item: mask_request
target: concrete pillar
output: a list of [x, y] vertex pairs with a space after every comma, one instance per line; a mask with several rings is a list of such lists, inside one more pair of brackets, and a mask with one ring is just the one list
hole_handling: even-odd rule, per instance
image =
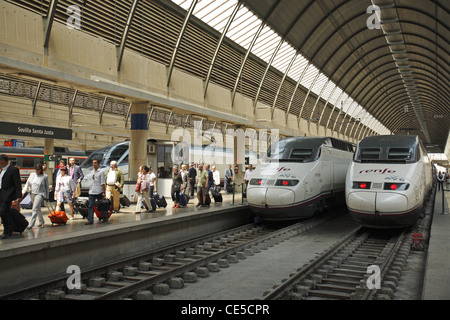
[[128, 181], [126, 181], [123, 192], [130, 200], [135, 191], [134, 191], [137, 178], [137, 174], [139, 170], [139, 165], [147, 165], [147, 132], [148, 128], [147, 126], [148, 114], [147, 112], [148, 102], [142, 102], [133, 102], [131, 108], [131, 134], [129, 158]]

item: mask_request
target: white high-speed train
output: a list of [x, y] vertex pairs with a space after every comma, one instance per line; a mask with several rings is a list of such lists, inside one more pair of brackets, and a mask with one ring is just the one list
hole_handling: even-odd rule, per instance
[[358, 145], [353, 161], [349, 168], [346, 180], [346, 203], [353, 219], [360, 224], [368, 227], [391, 228], [397, 228], [409, 226], [415, 223], [421, 214], [424, 202], [432, 188], [433, 180], [432, 166], [425, 149], [417, 136], [388, 135], [363, 138]]
[[[279, 140], [277, 144], [269, 149], [266, 161], [260, 164], [253, 174], [247, 188], [247, 200], [251, 209], [264, 220], [288, 220], [309, 218], [316, 213], [334, 205], [344, 204], [345, 177], [354, 152], [354, 145], [348, 142], [329, 137], [292, 137]], [[271, 150], [278, 150], [275, 154], [271, 154]]]

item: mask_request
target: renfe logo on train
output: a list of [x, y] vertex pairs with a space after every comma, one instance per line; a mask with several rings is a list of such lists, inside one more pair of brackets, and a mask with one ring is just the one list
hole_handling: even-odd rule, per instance
[[383, 174], [388, 173], [395, 173], [396, 171], [397, 170], [392, 170], [387, 168], [385, 169], [378, 169], [362, 170], [358, 173], [360, 174], [377, 173]]

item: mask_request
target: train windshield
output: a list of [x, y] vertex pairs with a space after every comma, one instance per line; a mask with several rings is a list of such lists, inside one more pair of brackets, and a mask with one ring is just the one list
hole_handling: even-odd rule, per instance
[[100, 166], [103, 160], [104, 154], [103, 152], [94, 152], [82, 163], [81, 167], [84, 168], [92, 167], [92, 164], [93, 160], [98, 160]]
[[418, 161], [418, 153], [417, 148], [413, 146], [407, 147], [390, 146], [374, 147], [366, 147], [359, 145], [354, 157], [354, 162], [367, 163], [413, 163]]
[[318, 160], [320, 153], [320, 147], [324, 141], [317, 139], [298, 139], [292, 138], [290, 139], [283, 139], [279, 141], [268, 149], [267, 156], [267, 161], [292, 162], [312, 162]]
[[119, 162], [119, 161], [124, 155], [128, 150], [129, 147], [128, 144], [120, 144], [116, 145], [109, 146], [92, 152], [90, 156], [82, 163], [81, 168], [88, 168], [92, 167], [92, 163], [93, 159], [98, 160], [100, 167], [105, 167], [109, 166], [111, 161], [115, 161]]

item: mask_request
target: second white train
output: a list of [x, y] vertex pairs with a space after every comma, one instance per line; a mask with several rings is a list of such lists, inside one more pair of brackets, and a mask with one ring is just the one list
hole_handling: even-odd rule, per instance
[[348, 171], [346, 186], [346, 200], [347, 206], [354, 220], [360, 224], [368, 227], [385, 228], [398, 228], [410, 226], [415, 223], [422, 213], [424, 203], [432, 188], [433, 176], [432, 165], [422, 144], [417, 136], [393, 135], [366, 137], [359, 143], [352, 163]]

